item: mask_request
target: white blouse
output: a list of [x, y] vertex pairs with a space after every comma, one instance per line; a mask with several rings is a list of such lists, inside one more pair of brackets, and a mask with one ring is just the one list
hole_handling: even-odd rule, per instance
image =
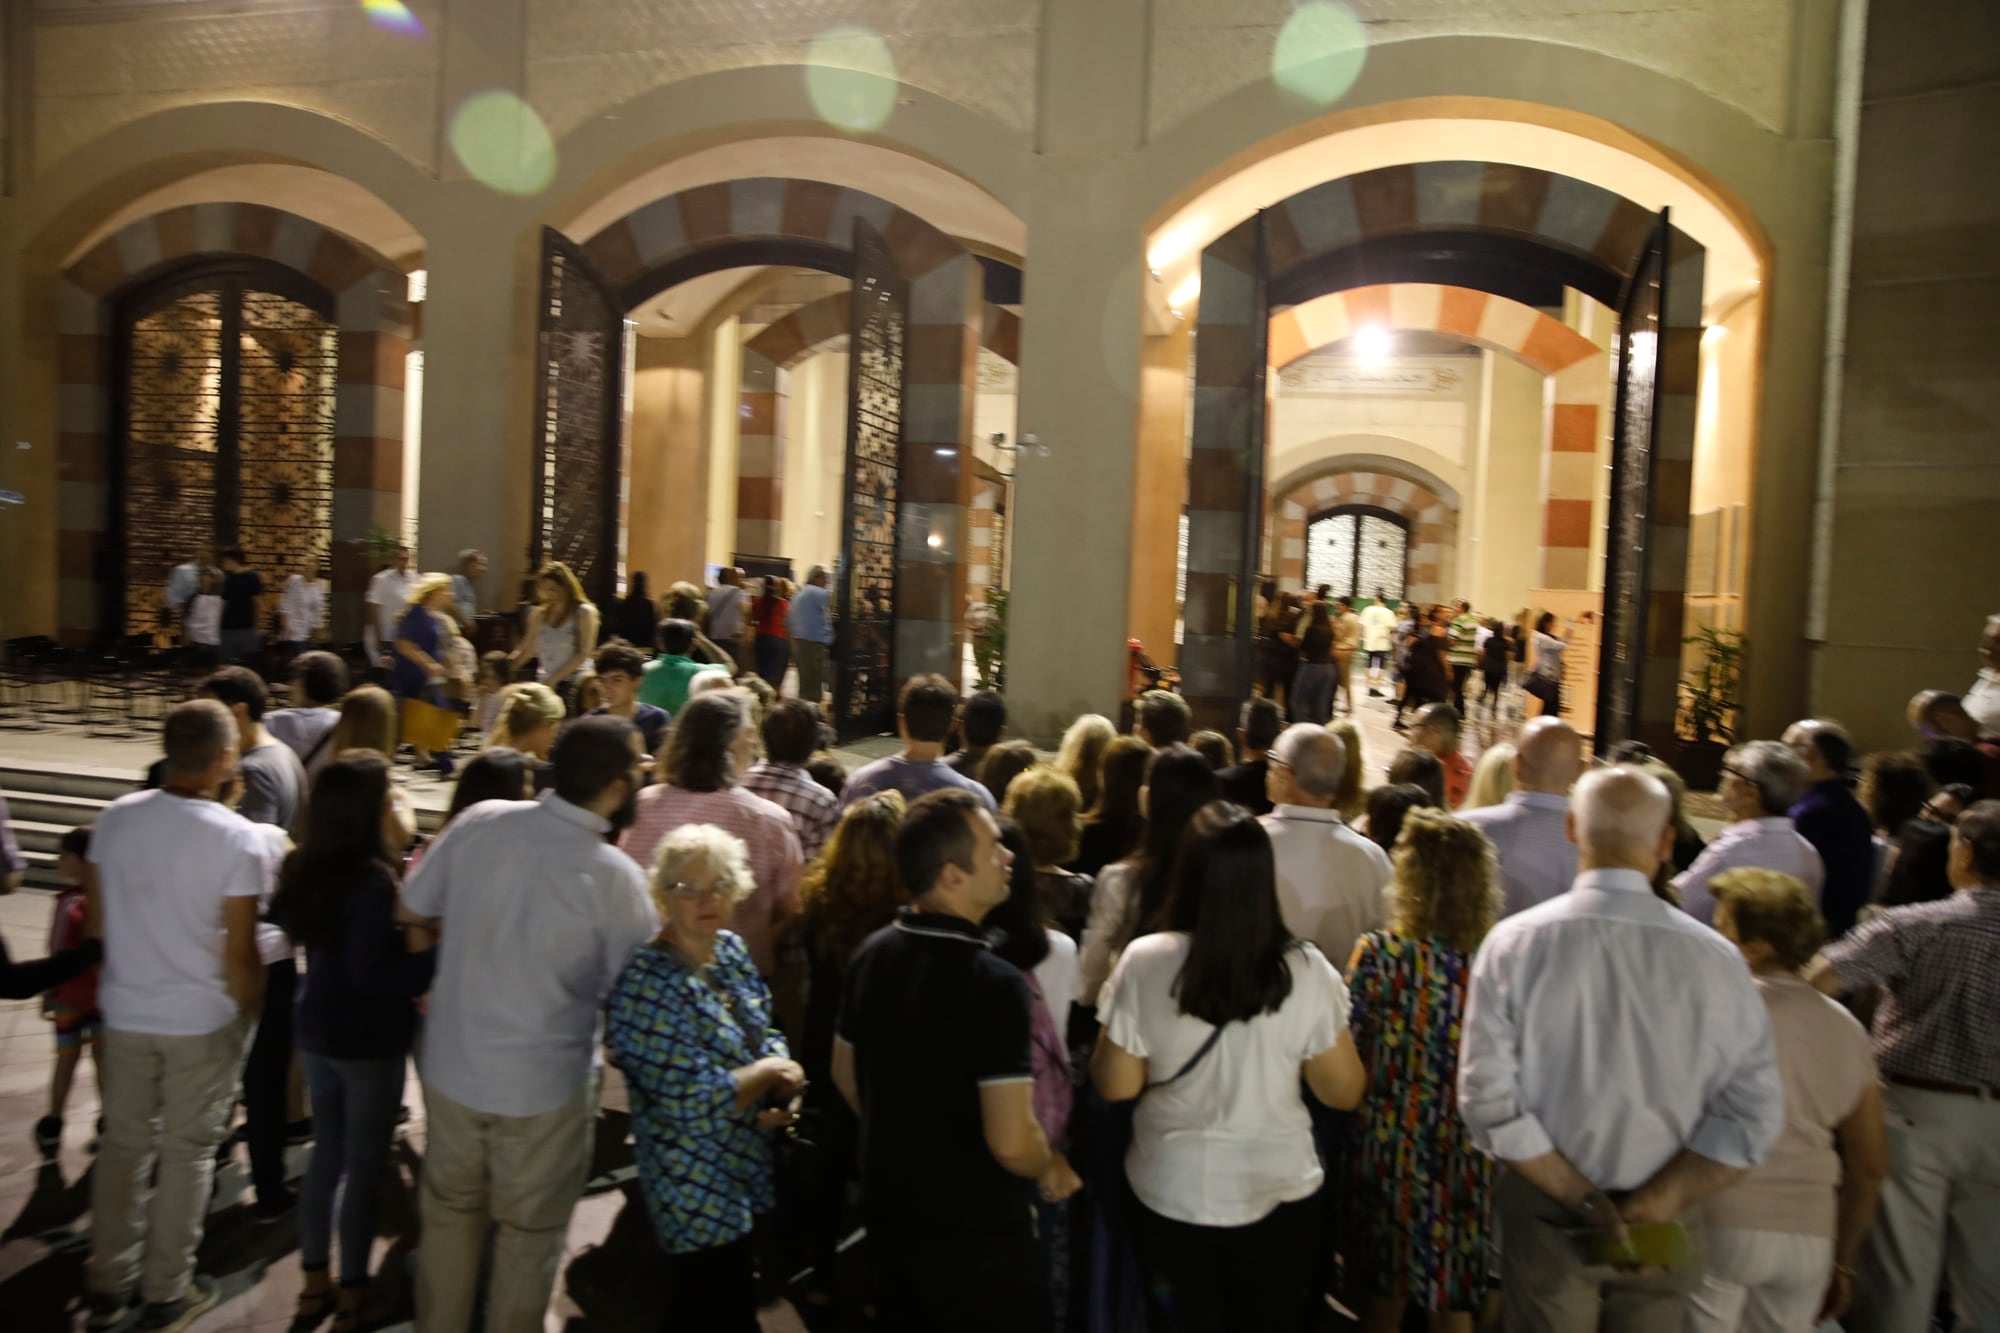
[[285, 641], [302, 643], [311, 641], [324, 620], [324, 592], [321, 583], [296, 574], [288, 577], [280, 607]]
[[1127, 917], [1136, 866], [1132, 861], [1120, 861], [1104, 868], [1096, 876], [1079, 954], [1080, 986], [1077, 1003], [1099, 1006], [1101, 989], [1129, 939]]
[[1143, 936], [1129, 943], [1101, 997], [1106, 1036], [1121, 1049], [1148, 1061], [1147, 1081], [1156, 1085], [1139, 1100], [1125, 1173], [1139, 1201], [1158, 1215], [1195, 1225], [1236, 1227], [1258, 1221], [1282, 1204], [1310, 1197], [1324, 1181], [1301, 1084], [1302, 1064], [1332, 1048], [1348, 1025], [1349, 995], [1337, 971], [1313, 945], [1304, 942], [1287, 954], [1293, 985], [1279, 1009], [1226, 1025], [1215, 1045], [1187, 1075], [1168, 1083], [1209, 1038], [1213, 1026], [1180, 1010], [1176, 987], [1189, 947], [1188, 935], [1169, 932]]

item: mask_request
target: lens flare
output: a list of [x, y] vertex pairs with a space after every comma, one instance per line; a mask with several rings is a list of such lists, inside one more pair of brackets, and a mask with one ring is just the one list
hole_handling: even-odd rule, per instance
[[854, 132], [868, 132], [882, 127], [894, 111], [899, 87], [893, 58], [881, 36], [862, 28], [846, 26], [829, 29], [814, 40], [807, 53], [807, 90], [817, 113], [829, 124]]
[[402, 0], [362, 0], [361, 8], [370, 22], [378, 27], [407, 35], [420, 36], [425, 34], [424, 25]]
[[1366, 56], [1367, 36], [1365, 27], [1346, 5], [1332, 0], [1306, 0], [1285, 23], [1277, 39], [1272, 60], [1273, 79], [1280, 89], [1315, 105], [1331, 105], [1349, 92], [1360, 73]]
[[548, 186], [555, 172], [556, 155], [552, 137], [537, 113], [516, 95], [498, 90], [476, 93], [463, 102], [451, 120], [450, 141], [455, 154], [471, 176], [497, 192], [518, 195], [536, 195]]

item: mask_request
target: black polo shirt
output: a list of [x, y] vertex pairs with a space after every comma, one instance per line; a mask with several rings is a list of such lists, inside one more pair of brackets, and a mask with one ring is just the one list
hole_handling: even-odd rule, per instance
[[979, 928], [961, 918], [906, 909], [895, 922], [864, 941], [850, 967], [837, 1033], [854, 1047], [862, 1110], [861, 1181], [868, 1224], [1032, 1237], [1033, 1182], [1009, 1173], [994, 1159], [985, 1142], [980, 1102], [982, 1084], [1031, 1081], [1031, 994], [1021, 972], [993, 954]]

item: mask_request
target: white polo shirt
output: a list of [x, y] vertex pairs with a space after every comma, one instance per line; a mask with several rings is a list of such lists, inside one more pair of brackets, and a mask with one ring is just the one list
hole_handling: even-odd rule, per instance
[[1312, 941], [1335, 968], [1344, 971], [1359, 937], [1386, 924], [1388, 916], [1387, 888], [1393, 875], [1390, 860], [1381, 847], [1348, 826], [1337, 811], [1282, 804], [1260, 819], [1273, 845], [1279, 903], [1286, 927], [1296, 937]]

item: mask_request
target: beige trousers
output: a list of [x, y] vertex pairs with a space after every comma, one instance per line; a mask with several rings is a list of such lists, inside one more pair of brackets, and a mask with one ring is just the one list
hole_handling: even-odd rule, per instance
[[1701, 1284], [1705, 1262], [1704, 1236], [1696, 1214], [1683, 1219], [1693, 1246], [1693, 1261], [1682, 1270], [1636, 1277], [1610, 1268], [1585, 1266], [1567, 1230], [1581, 1225], [1566, 1209], [1508, 1170], [1496, 1172], [1494, 1195], [1502, 1258], [1503, 1328], [1516, 1333], [1682, 1333], [1691, 1293]]
[[[216, 1149], [223, 1138], [251, 1026], [239, 1022], [203, 1036], [169, 1036], [106, 1030], [98, 1064], [104, 1126], [93, 1182], [92, 1256], [85, 1281], [92, 1294], [120, 1297], [130, 1294], [136, 1276], [142, 1301], [165, 1302], [181, 1298], [192, 1274], [212, 1187]], [[149, 1200], [146, 1187], [157, 1155], [158, 1175]]]
[[821, 708], [826, 677], [826, 671], [830, 649], [827, 645], [803, 639], [795, 639], [791, 641], [792, 657], [798, 669], [798, 698]]
[[572, 1212], [586, 1182], [597, 1098], [594, 1078], [584, 1094], [561, 1108], [535, 1116], [509, 1117], [474, 1111], [426, 1085], [427, 1143], [421, 1175], [422, 1236], [416, 1285], [417, 1327], [420, 1333], [461, 1333], [471, 1325], [482, 1250], [490, 1227], [495, 1231], [492, 1270], [486, 1296], [485, 1333], [541, 1333]]

